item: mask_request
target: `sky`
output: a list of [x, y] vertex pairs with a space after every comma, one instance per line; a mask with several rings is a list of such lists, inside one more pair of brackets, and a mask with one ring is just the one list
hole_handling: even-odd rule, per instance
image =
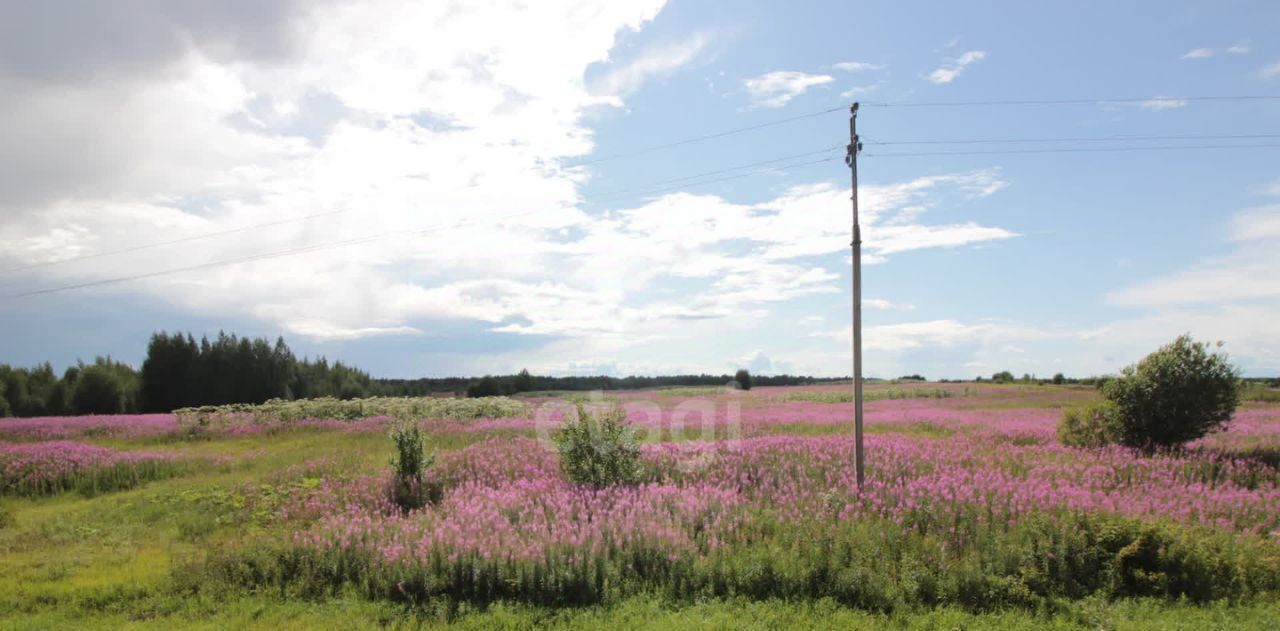
[[[139, 365], [153, 330], [285, 337], [297, 354], [347, 361], [385, 378], [531, 372], [541, 374], [788, 373], [850, 375], [850, 236], [848, 104], [859, 101], [865, 375], [969, 378], [999, 371], [1076, 376], [1112, 373], [1182, 333], [1219, 342], [1247, 375], [1280, 375], [1280, 148], [1210, 146], [1280, 143], [1280, 100], [1196, 100], [1197, 96], [1280, 95], [1280, 4], [1272, 2], [723, 2], [684, 0], [490, 2], [68, 0], [0, 3], [0, 364], [65, 366], [103, 354]], [[1075, 103], [925, 107], [917, 104], [1071, 99]], [[1179, 150], [1078, 150], [1178, 145]]]

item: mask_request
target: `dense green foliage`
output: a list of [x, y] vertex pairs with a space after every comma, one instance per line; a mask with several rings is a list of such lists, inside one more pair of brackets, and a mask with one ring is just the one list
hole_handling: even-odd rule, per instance
[[109, 357], [99, 357], [91, 364], [80, 363], [67, 369], [60, 379], [49, 364], [45, 363], [32, 368], [18, 368], [0, 364], [0, 416], [51, 416], [73, 414], [129, 413], [138, 411], [137, 398], [138, 378], [132, 368]]
[[561, 467], [569, 479], [576, 483], [598, 488], [619, 484], [633, 484], [640, 479], [640, 448], [634, 438], [632, 428], [626, 423], [624, 411], [616, 408], [601, 412], [592, 413], [579, 403], [575, 417], [567, 419], [561, 429], [552, 436], [560, 455]]
[[259, 403], [272, 399], [331, 397], [348, 399], [384, 394], [368, 374], [338, 362], [331, 365], [323, 358], [314, 361], [297, 359], [281, 337], [273, 344], [262, 338], [253, 339], [220, 333], [212, 342], [206, 338], [197, 343], [191, 335], [157, 333], [152, 336], [141, 372], [141, 397], [145, 410], [163, 412], [185, 407], [239, 403]]
[[1129, 446], [1147, 449], [1177, 446], [1204, 436], [1222, 427], [1239, 404], [1240, 388], [1237, 371], [1223, 354], [1210, 351], [1208, 345], [1183, 335], [1149, 355], [1136, 364], [1125, 368], [1120, 377], [1108, 381], [1103, 387], [1103, 395], [1117, 406], [1119, 425], [1119, 442]]
[[752, 377], [748, 370], [744, 369], [740, 369], [735, 373], [733, 381], [739, 389], [746, 390], [750, 390], [752, 387]]
[[1120, 436], [1119, 411], [1115, 404], [1108, 401], [1103, 401], [1065, 409], [1057, 430], [1057, 438], [1061, 444], [1078, 447], [1099, 447], [1119, 442]]

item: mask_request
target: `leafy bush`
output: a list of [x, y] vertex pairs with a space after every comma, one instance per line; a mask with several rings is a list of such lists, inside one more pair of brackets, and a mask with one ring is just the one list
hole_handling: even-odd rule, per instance
[[398, 506], [407, 510], [420, 508], [437, 498], [431, 486], [424, 481], [424, 476], [427, 470], [434, 462], [436, 454], [427, 450], [426, 437], [416, 422], [402, 419], [391, 428], [390, 435], [396, 446], [397, 452], [391, 461], [392, 475], [390, 492], [391, 498]]
[[1237, 370], [1229, 362], [1225, 354], [1210, 351], [1208, 345], [1183, 335], [1144, 358], [1137, 364], [1124, 369], [1121, 376], [1107, 382], [1103, 387], [1103, 395], [1117, 406], [1119, 423], [1119, 443], [1147, 450], [1176, 446], [1201, 437], [1220, 428], [1232, 415], [1239, 402], [1240, 390]]
[[1099, 447], [1118, 442], [1120, 434], [1119, 419], [1119, 409], [1108, 400], [1083, 406], [1065, 409], [1057, 430], [1058, 441], [1065, 445], [1080, 447]]
[[742, 390], [750, 390], [752, 387], [752, 379], [748, 370], [744, 369], [740, 369], [735, 373], [734, 380], [736, 387]]
[[561, 467], [571, 481], [597, 488], [620, 484], [635, 484], [640, 476], [640, 449], [634, 438], [632, 428], [625, 422], [625, 414], [621, 409], [615, 408], [596, 414], [589, 413], [582, 404], [578, 404], [576, 418], [566, 420], [562, 428], [552, 437], [558, 448]]

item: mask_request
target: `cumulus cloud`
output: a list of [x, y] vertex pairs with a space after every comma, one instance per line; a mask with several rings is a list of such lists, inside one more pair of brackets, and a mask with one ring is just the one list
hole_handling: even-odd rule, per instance
[[1272, 79], [1280, 76], [1280, 61], [1277, 61], [1262, 68], [1259, 72], [1260, 76], [1265, 79]]
[[[848, 249], [848, 189], [821, 176], [759, 200], [675, 192], [586, 213], [578, 190], [591, 174], [569, 163], [593, 150], [588, 111], [617, 103], [644, 83], [695, 61], [708, 42], [705, 35], [642, 49], [635, 57], [615, 59], [618, 34], [640, 28], [657, 15], [661, 1], [601, 6], [571, 1], [452, 7], [402, 2], [351, 3], [334, 1], [314, 3], [225, 3], [202, 9], [179, 3], [155, 13], [141, 4], [83, 5], [104, 27], [99, 34], [23, 16], [27, 49], [0, 47], [0, 71], [0, 75], [0, 269], [65, 261], [0, 277], [0, 294], [136, 276], [138, 280], [86, 290], [86, 299], [122, 295], [216, 321], [259, 321], [312, 340], [350, 340], [381, 336], [430, 336], [437, 325], [459, 325], [539, 344], [540, 367], [572, 371], [639, 344], [672, 343], [668, 356], [759, 321], [773, 306], [810, 296], [839, 295]], [[931, 175], [862, 187], [866, 254], [881, 262], [914, 250], [988, 243], [1017, 236], [1007, 229], [958, 220], [929, 221], [930, 210], [951, 200], [985, 199], [1006, 185], [996, 170]], [[807, 75], [757, 85], [765, 102], [784, 102], [831, 77]], [[707, 367], [654, 356], [618, 368], [699, 371]], [[90, 57], [105, 63], [101, 78], [78, 71]], [[910, 305], [871, 299], [868, 308], [904, 312]], [[475, 363], [457, 370], [499, 371], [504, 366]], [[23, 66], [25, 57], [47, 55], [46, 66]], [[34, 8], [5, 5], [5, 19]], [[583, 80], [593, 69], [603, 73], [596, 84]], [[55, 54], [41, 51], [60, 42], [68, 48]], [[161, 241], [172, 245], [117, 253]]]
[[970, 65], [984, 59], [988, 54], [983, 50], [972, 50], [964, 53], [958, 57], [946, 60], [943, 64], [931, 72], [926, 78], [931, 82], [937, 84], [947, 84], [953, 81]]
[[835, 78], [824, 74], [812, 74], [796, 71], [776, 71], [743, 80], [743, 84], [755, 107], [772, 108], [779, 108], [784, 106], [796, 97], [802, 95], [812, 87], [831, 83]]
[[1214, 55], [1214, 51], [1209, 48], [1196, 48], [1184, 53], [1180, 58], [1185, 60], [1210, 58]]
[[1231, 54], [1241, 55], [1248, 54], [1251, 50], [1250, 46], [1244, 43], [1240, 43], [1227, 48], [1227, 52]]
[[609, 96], [624, 96], [633, 92], [650, 79], [668, 74], [687, 65], [705, 49], [710, 39], [706, 33], [695, 33], [681, 40], [651, 46], [643, 50], [634, 58], [614, 66], [598, 79], [590, 83], [593, 93]]

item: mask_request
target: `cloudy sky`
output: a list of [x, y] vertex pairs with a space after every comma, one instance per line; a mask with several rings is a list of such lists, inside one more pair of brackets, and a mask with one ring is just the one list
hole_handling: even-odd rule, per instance
[[[743, 366], [765, 373], [849, 374], [849, 295], [847, 103], [860, 99], [867, 374], [970, 377], [1000, 371], [1079, 375], [1112, 372], [1181, 332], [1220, 341], [1250, 374], [1280, 374], [1280, 149], [1207, 148], [1203, 145], [1280, 143], [1280, 101], [1185, 99], [1189, 96], [1280, 94], [1280, 5], [1269, 2], [1000, 3], [907, 5], [899, 2], [789, 3], [672, 0], [511, 2], [70, 0], [0, 3], [0, 363], [65, 365], [100, 354], [140, 363], [149, 332], [160, 329], [284, 336], [300, 353], [344, 359], [381, 376], [441, 376], [529, 370], [554, 374], [724, 372]], [[886, 104], [1082, 98], [1075, 104], [909, 107]], [[1184, 150], [1080, 152], [1077, 148], [1186, 145]], [[789, 122], [696, 142], [678, 141], [794, 118]], [[936, 141], [1062, 139], [1090, 141], [995, 144]], [[1272, 136], [1268, 139], [1167, 140], [1173, 136]], [[1166, 139], [1100, 141], [1117, 135]]]

